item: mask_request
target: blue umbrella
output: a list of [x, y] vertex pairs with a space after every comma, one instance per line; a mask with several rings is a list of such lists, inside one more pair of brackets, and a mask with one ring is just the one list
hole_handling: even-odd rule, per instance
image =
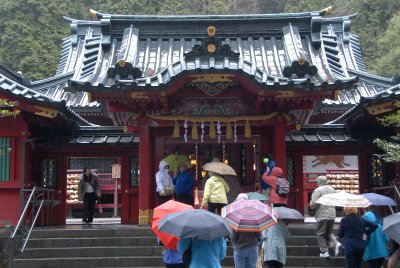
[[360, 194], [370, 201], [372, 205], [377, 206], [397, 206], [397, 205], [396, 201], [389, 197], [382, 195], [374, 193], [363, 193], [365, 194]]
[[158, 227], [158, 231], [170, 234], [180, 238], [194, 238], [206, 240], [211, 240], [225, 236], [230, 236], [232, 232], [230, 227], [221, 216], [202, 209], [195, 210], [188, 210], [172, 213], [165, 216], [159, 221]]

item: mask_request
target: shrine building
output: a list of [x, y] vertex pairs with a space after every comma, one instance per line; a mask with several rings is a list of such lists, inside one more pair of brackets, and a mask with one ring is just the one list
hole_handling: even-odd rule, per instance
[[[0, 207], [1, 218], [15, 224], [23, 208], [27, 190], [37, 187], [51, 189], [54, 209], [50, 215], [52, 224], [65, 224], [67, 218], [78, 216], [83, 206], [76, 198], [76, 183], [83, 168], [87, 166], [97, 171], [103, 192], [103, 206], [107, 211], [116, 208], [123, 224], [148, 224], [157, 201], [155, 178], [159, 161], [169, 154], [184, 154], [193, 161], [192, 171], [201, 192], [202, 166], [216, 156], [236, 169], [242, 192], [258, 191], [264, 154], [270, 154], [292, 185], [288, 206], [308, 215], [308, 203], [318, 175], [326, 175], [334, 188], [356, 193], [371, 191], [375, 187], [388, 186], [398, 175], [396, 166], [383, 161], [373, 139], [391, 136], [395, 129], [382, 126], [376, 119], [396, 110], [395, 102], [399, 97], [399, 80], [369, 74], [363, 62], [358, 36], [351, 32], [352, 16], [327, 17], [328, 9], [315, 12], [252, 15], [168, 16], [113, 15], [93, 11], [94, 20], [68, 19], [72, 33], [64, 39], [58, 68], [54, 76], [38, 81], [32, 80], [0, 64], [0, 98], [9, 101], [11, 107], [0, 107], [16, 111], [15, 116], [0, 116], [0, 202], [8, 205]], [[112, 168], [115, 164], [121, 168], [117, 179], [112, 175]]]

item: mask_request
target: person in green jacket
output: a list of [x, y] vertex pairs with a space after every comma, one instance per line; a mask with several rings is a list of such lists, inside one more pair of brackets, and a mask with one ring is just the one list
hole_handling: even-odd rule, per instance
[[209, 171], [208, 173], [210, 177], [206, 182], [204, 191], [203, 195], [203, 199], [201, 204], [201, 208], [204, 208], [207, 203], [208, 205], [208, 211], [213, 213], [217, 210], [218, 214], [221, 215], [221, 208], [228, 204], [227, 198], [227, 194], [230, 190], [230, 189], [226, 181], [222, 178], [220, 174], [213, 172]]

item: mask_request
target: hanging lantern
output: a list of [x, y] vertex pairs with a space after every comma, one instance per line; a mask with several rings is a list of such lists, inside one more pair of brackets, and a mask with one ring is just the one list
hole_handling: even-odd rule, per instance
[[215, 128], [214, 123], [212, 120], [210, 124], [209, 137], [212, 139], [216, 138], [216, 132]]
[[194, 140], [198, 140], [199, 138], [198, 133], [197, 126], [195, 122], [193, 122], [192, 130], [191, 135], [192, 139]]
[[232, 127], [230, 122], [228, 122], [226, 126], [226, 139], [232, 139], [233, 137], [233, 132]]
[[175, 120], [175, 124], [172, 137], [174, 138], [178, 138], [180, 134], [179, 133], [179, 124], [177, 120]]
[[251, 132], [251, 128], [249, 120], [246, 120], [245, 127], [245, 137], [247, 138], [251, 138], [252, 136]]

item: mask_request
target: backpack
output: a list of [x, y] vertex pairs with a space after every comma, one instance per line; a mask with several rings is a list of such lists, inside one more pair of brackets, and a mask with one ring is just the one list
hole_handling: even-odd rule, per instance
[[286, 197], [286, 199], [289, 195], [290, 187], [289, 181], [284, 178], [278, 177], [277, 180], [276, 186], [276, 190], [275, 190], [278, 195], [282, 197]]

